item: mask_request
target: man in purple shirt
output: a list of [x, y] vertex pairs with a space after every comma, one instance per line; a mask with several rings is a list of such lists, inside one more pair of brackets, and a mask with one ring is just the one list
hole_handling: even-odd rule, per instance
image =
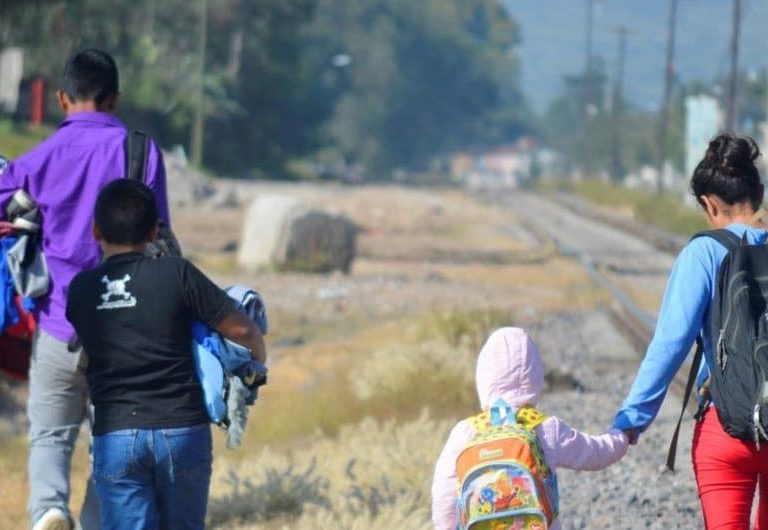
[[[67, 116], [55, 133], [35, 148], [10, 164], [0, 178], [0, 212], [4, 210], [16, 190], [23, 187], [37, 203], [42, 215], [42, 245], [50, 273], [50, 292], [37, 301], [36, 315], [40, 330], [34, 341], [30, 372], [28, 412], [30, 423], [29, 481], [30, 485], [29, 511], [32, 530], [72, 530], [74, 523], [68, 507], [71, 454], [82, 422], [87, 414], [86, 356], [75, 340], [75, 331], [65, 316], [67, 286], [77, 273], [97, 266], [101, 260], [100, 248], [91, 234], [94, 205], [99, 192], [107, 183], [126, 176], [126, 128], [112, 113], [116, 107], [119, 93], [117, 68], [112, 57], [102, 51], [91, 49], [74, 54], [65, 65], [63, 89], [58, 92], [59, 105]], [[145, 182], [154, 192], [160, 219], [168, 223], [169, 219], [164, 168], [161, 151], [150, 141]], [[85, 530], [95, 515], [84, 506], [81, 522]]]

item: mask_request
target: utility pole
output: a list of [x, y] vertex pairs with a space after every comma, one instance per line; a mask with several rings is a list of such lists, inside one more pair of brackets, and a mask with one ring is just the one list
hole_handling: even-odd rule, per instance
[[734, 0], [733, 29], [730, 49], [731, 61], [731, 67], [726, 96], [726, 110], [725, 129], [732, 132], [738, 124], [737, 109], [737, 92], [738, 70], [738, 57], [740, 30], [741, 8], [741, 0]]
[[203, 144], [205, 113], [204, 81], [205, 75], [205, 64], [207, 33], [208, 0], [200, 0], [198, 64], [197, 82], [194, 113], [191, 135], [190, 158], [193, 164], [198, 166], [202, 165], [203, 155]]
[[662, 107], [661, 108], [659, 142], [659, 157], [657, 169], [657, 194], [662, 195], [664, 186], [665, 168], [667, 156], [670, 101], [671, 97], [675, 66], [675, 40], [677, 9], [677, 0], [670, 0], [670, 9], [665, 68], [665, 80]]
[[583, 94], [582, 110], [583, 114], [585, 161], [584, 172], [586, 177], [589, 177], [592, 169], [591, 115], [590, 112], [593, 98], [592, 91], [593, 85], [592, 44], [593, 36], [594, 0], [586, 0], [587, 4], [586, 36], [584, 89]]
[[623, 179], [624, 167], [622, 162], [621, 149], [622, 116], [623, 106], [623, 81], [626, 49], [627, 29], [624, 25], [616, 29], [618, 36], [618, 48], [614, 86], [612, 110], [612, 115], [613, 133], [611, 139], [611, 175], [612, 179], [616, 184]]

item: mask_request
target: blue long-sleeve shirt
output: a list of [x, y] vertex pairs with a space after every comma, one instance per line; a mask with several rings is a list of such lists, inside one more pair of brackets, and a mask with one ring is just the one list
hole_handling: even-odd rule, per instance
[[[687, 356], [697, 335], [702, 334], [704, 346], [704, 359], [699, 371], [698, 381], [700, 386], [709, 374], [706, 358], [711, 358], [712, 345], [707, 333], [701, 332], [709, 328], [709, 309], [715, 292], [717, 271], [727, 252], [726, 248], [711, 237], [701, 237], [691, 240], [678, 256], [669, 277], [658, 316], [656, 329], [629, 393], [614, 420], [614, 427], [621, 429], [638, 429], [643, 432], [658, 414], [670, 383]], [[746, 232], [749, 244], [764, 244], [768, 238], [768, 231], [733, 223], [726, 228], [740, 237]]]

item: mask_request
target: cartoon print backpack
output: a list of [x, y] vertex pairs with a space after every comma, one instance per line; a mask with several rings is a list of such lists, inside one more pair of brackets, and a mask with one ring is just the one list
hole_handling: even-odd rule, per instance
[[540, 441], [534, 429], [544, 421], [544, 415], [533, 407], [525, 406], [517, 410], [500, 399], [487, 411], [468, 419], [475, 432], [473, 439], [464, 447], [457, 459], [457, 471], [459, 490], [459, 521], [461, 530], [546, 530], [557, 516], [559, 501], [556, 476], [546, 463]]

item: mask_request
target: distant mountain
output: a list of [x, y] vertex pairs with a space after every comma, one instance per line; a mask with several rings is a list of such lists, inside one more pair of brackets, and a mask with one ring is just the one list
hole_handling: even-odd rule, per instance
[[[520, 48], [523, 90], [536, 111], [542, 110], [562, 89], [562, 75], [583, 72], [585, 61], [586, 0], [501, 0], [521, 26], [523, 42]], [[657, 108], [661, 98], [669, 7], [669, 0], [595, 0], [593, 53], [606, 59], [611, 75], [614, 68], [617, 48], [616, 28], [625, 24], [629, 29], [625, 74], [625, 88], [630, 102], [645, 108]], [[733, 5], [733, 0], [678, 0], [678, 14], [676, 56], [677, 72], [681, 80], [709, 82], [728, 73]], [[741, 68], [761, 71], [768, 61], [768, 0], [742, 0], [742, 24], [739, 63]]]

